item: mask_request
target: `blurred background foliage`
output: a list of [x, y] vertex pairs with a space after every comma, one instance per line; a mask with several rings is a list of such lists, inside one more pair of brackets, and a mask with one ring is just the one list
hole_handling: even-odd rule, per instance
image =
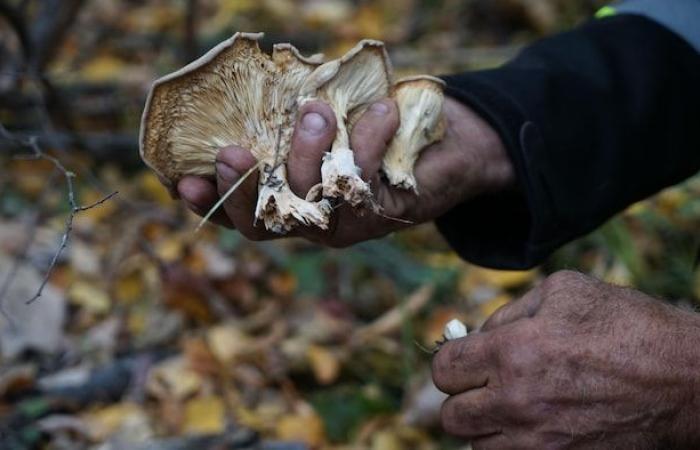
[[[229, 0], [4, 0], [0, 2], [0, 122], [11, 134], [0, 137], [0, 372], [0, 447], [4, 449], [181, 449], [236, 448], [436, 449], [465, 447], [441, 433], [436, 423], [442, 397], [430, 384], [428, 353], [448, 320], [457, 316], [473, 327], [549, 273], [562, 268], [574, 268], [694, 308], [700, 297], [698, 258], [700, 215], [700, 179], [696, 178], [635, 205], [592, 234], [561, 249], [541, 268], [524, 272], [498, 272], [468, 265], [451, 252], [430, 224], [343, 250], [332, 250], [294, 239], [260, 243], [246, 241], [235, 231], [209, 227], [195, 237], [196, 218], [169, 196], [138, 158], [137, 133], [145, 94], [154, 79], [187, 63], [236, 31], [265, 31], [263, 46], [289, 41], [306, 54], [340, 55], [363, 37], [385, 40], [397, 74], [424, 73], [438, 74], [498, 66], [534, 39], [570, 28], [590, 17], [605, 2], [589, 0]], [[117, 190], [117, 196], [75, 215], [66, 250], [57, 254], [70, 212], [65, 174], [73, 175], [78, 205], [88, 205]], [[24, 304], [37, 293], [45, 276], [48, 283], [37, 302]], [[34, 142], [42, 153], [24, 159]], [[53, 161], [59, 161], [69, 172], [59, 171]]]

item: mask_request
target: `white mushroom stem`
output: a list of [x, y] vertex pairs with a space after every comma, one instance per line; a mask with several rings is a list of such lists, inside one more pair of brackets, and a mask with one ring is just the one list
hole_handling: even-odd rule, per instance
[[321, 169], [323, 196], [333, 198], [343, 198], [354, 207], [371, 200], [371, 188], [361, 177], [361, 170], [354, 162], [354, 153], [349, 146], [349, 137], [345, 118], [339, 117], [337, 121], [338, 125], [337, 135], [330, 152], [327, 152], [324, 156]]
[[353, 152], [350, 147], [349, 134], [348, 115], [363, 108], [387, 95], [391, 79], [390, 64], [382, 43], [378, 41], [363, 40], [341, 58], [324, 64], [315, 69], [304, 82], [299, 94], [299, 105], [314, 100], [320, 100], [329, 104], [334, 110], [337, 121], [337, 133], [330, 152], [325, 155], [321, 170], [322, 174], [323, 195], [327, 197], [342, 198], [353, 206], [368, 205], [372, 203], [372, 195], [370, 187], [361, 177], [361, 169], [355, 165]]
[[258, 196], [255, 217], [262, 220], [267, 229], [280, 234], [286, 233], [300, 223], [306, 225], [314, 225], [322, 229], [327, 229], [330, 215], [332, 209], [328, 200], [321, 200], [317, 202], [313, 202], [297, 197], [292, 191], [287, 181], [285, 165], [273, 161], [264, 163], [261, 170]]
[[397, 103], [401, 120], [400, 126], [391, 142], [383, 160], [382, 168], [391, 184], [404, 189], [418, 190], [413, 168], [422, 150], [429, 145], [443, 138], [445, 126], [442, 114], [442, 109], [444, 98], [443, 91], [444, 81], [430, 76], [418, 76], [400, 80], [395, 84], [392, 95]]
[[453, 319], [445, 325], [443, 333], [444, 336], [447, 341], [458, 339], [464, 337], [468, 334], [466, 325], [457, 319]]

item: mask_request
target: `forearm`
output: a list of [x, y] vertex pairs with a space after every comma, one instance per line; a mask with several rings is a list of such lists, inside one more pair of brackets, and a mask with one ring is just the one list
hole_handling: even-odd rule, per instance
[[537, 264], [558, 246], [588, 232], [626, 206], [688, 177], [700, 169], [700, 87], [700, 57], [686, 41], [657, 24], [637, 16], [623, 16], [591, 23], [579, 29], [540, 42], [528, 48], [515, 60], [499, 69], [447, 77], [448, 93], [473, 108], [498, 132], [514, 165], [520, 190], [468, 201], [438, 220], [438, 225], [451, 243], [465, 258], [484, 265], [507, 268], [522, 268]]

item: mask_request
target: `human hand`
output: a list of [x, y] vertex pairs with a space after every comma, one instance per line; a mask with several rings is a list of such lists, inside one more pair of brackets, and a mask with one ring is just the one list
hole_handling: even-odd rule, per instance
[[700, 448], [699, 372], [700, 358], [700, 320], [696, 315], [659, 302], [638, 291], [613, 286], [576, 272], [557, 272], [520, 299], [497, 310], [479, 332], [445, 344], [433, 360], [433, 378], [436, 386], [450, 396], [443, 404], [441, 418], [444, 429], [450, 433], [471, 440], [474, 450], [495, 449], [661, 449]]
[[[299, 227], [289, 233], [334, 247], [340, 247], [382, 236], [413, 223], [420, 223], [434, 219], [466, 199], [484, 192], [502, 189], [511, 184], [513, 179], [512, 168], [499, 137], [480, 117], [459, 102], [446, 97], [444, 108], [447, 124], [445, 139], [423, 151], [414, 168], [420, 194], [391, 187], [380, 175], [382, 158], [399, 124], [398, 110], [393, 100], [385, 99], [369, 108], [353, 128], [351, 142], [357, 166], [361, 168], [363, 178], [370, 183], [374, 198], [382, 209], [381, 214], [368, 213], [359, 218], [349, 205], [342, 204], [335, 208], [328, 231], [309, 227]], [[297, 195], [303, 198], [311, 187], [320, 182], [320, 168], [323, 156], [330, 147], [336, 133], [335, 117], [330, 107], [322, 102], [313, 102], [302, 106], [293, 137], [287, 167], [290, 186]], [[203, 216], [211, 207], [256, 161], [248, 150], [236, 147], [227, 147], [220, 151], [217, 158], [216, 182], [198, 177], [185, 177], [178, 184], [178, 194], [194, 212]], [[254, 224], [254, 214], [257, 198], [257, 176], [249, 176], [224, 204], [223, 209], [212, 220], [222, 225], [236, 228], [252, 241], [281, 237], [264, 229], [262, 224]]]

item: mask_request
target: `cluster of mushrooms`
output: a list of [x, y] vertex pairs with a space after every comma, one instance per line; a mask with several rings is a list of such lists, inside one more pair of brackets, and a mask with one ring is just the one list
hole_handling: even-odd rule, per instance
[[[257, 44], [263, 33], [237, 33], [195, 61], [155, 82], [148, 97], [142, 119], [140, 139], [141, 157], [158, 175], [162, 182], [172, 189], [184, 175], [214, 176], [216, 154], [224, 146], [235, 145], [249, 149], [258, 161], [259, 178], [258, 199], [254, 220], [261, 220], [267, 229], [284, 234], [301, 223], [327, 229], [332, 210], [330, 199], [340, 199], [359, 209], [373, 204], [370, 186], [361, 177], [360, 169], [356, 166], [349, 137], [355, 123], [371, 104], [387, 96], [395, 100], [399, 108], [400, 126], [383, 159], [382, 170], [391, 184], [399, 188], [417, 190], [413, 166], [422, 148], [443, 138], [445, 127], [442, 111], [444, 82], [431, 76], [415, 76], [393, 82], [390, 62], [382, 42], [364, 39], [341, 58], [325, 62], [322, 55], [304, 57], [291, 44], [275, 44], [271, 55], [262, 52]], [[286, 163], [298, 110], [303, 104], [317, 100], [325, 102], [334, 110], [337, 121], [337, 133], [331, 148], [322, 161], [321, 182], [302, 198], [293, 193], [287, 181]]]

